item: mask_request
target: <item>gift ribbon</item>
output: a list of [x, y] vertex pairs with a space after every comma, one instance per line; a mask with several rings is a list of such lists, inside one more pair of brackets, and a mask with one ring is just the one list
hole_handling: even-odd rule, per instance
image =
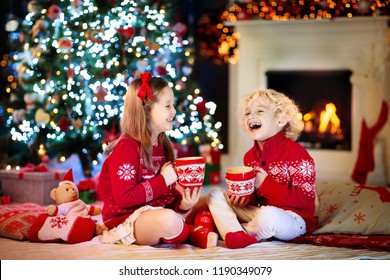
[[[41, 163], [37, 165], [31, 164], [33, 163], [28, 163], [26, 166], [21, 169], [18, 176], [19, 180], [23, 180], [25, 171], [26, 172], [48, 172], [49, 170], [45, 164]], [[60, 179], [60, 175], [58, 172], [54, 172], [55, 179], [58, 180]]]
[[86, 179], [88, 180], [84, 180], [80, 181], [78, 185], [77, 186], [79, 190], [79, 192], [93, 190], [96, 188], [96, 182], [90, 179]]

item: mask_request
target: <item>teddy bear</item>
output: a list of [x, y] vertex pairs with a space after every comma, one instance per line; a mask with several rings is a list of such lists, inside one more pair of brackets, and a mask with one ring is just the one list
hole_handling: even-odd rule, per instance
[[[57, 188], [53, 188], [50, 193], [50, 197], [56, 202], [56, 205], [49, 205], [46, 209], [47, 214], [50, 216], [79, 216], [84, 217], [93, 216], [101, 214], [101, 207], [97, 205], [96, 206], [87, 204], [80, 199], [78, 189], [73, 179], [72, 167], [64, 176], [61, 182], [59, 183]], [[100, 225], [99, 223], [96, 223], [95, 235], [100, 235], [103, 231], [107, 229], [104, 225]]]
[[104, 224], [100, 224], [90, 216], [101, 214], [101, 207], [85, 204], [79, 197], [78, 189], [73, 180], [72, 168], [67, 172], [58, 186], [51, 191], [50, 196], [56, 203], [56, 205], [50, 205], [46, 208], [46, 212], [39, 215], [29, 229], [27, 235], [28, 240], [35, 242], [63, 242], [68, 244], [72, 244], [89, 241], [96, 235], [101, 235], [107, 228]]

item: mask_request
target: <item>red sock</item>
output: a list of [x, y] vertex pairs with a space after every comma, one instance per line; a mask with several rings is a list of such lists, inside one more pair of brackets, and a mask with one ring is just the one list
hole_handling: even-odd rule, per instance
[[190, 226], [188, 225], [183, 221], [183, 227], [181, 232], [176, 236], [172, 238], [162, 238], [163, 242], [169, 244], [173, 244], [186, 243], [184, 242], [188, 240], [190, 230]]
[[243, 248], [249, 245], [253, 244], [257, 242], [256, 238], [250, 235], [249, 235], [243, 231], [238, 231], [236, 232], [230, 232], [226, 234], [225, 239], [225, 243], [227, 248], [232, 249]]
[[217, 245], [218, 239], [218, 234], [212, 231], [212, 229], [200, 226], [191, 231], [190, 234], [190, 240], [191, 244], [198, 247], [203, 248], [215, 247]]

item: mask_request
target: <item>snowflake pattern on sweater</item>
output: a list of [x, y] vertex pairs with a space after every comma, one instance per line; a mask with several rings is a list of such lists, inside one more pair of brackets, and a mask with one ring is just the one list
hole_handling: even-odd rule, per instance
[[132, 166], [129, 164], [123, 164], [123, 165], [119, 167], [119, 169], [117, 173], [119, 175], [120, 179], [129, 180], [135, 178], [136, 172], [134, 166]]
[[292, 211], [304, 218], [310, 231], [311, 228], [315, 227], [316, 222], [314, 218], [315, 200], [316, 194], [315, 187], [316, 173], [314, 161], [307, 151], [298, 143], [284, 136], [284, 130], [277, 134], [266, 141], [265, 141], [262, 151], [256, 142], [252, 148], [244, 155], [244, 165], [263, 168], [268, 174], [261, 187], [255, 192], [261, 205], [272, 205], [283, 209]]
[[[167, 207], [176, 210], [181, 199], [180, 193], [175, 190], [174, 186], [167, 186], [164, 177], [156, 170], [149, 169], [144, 166], [140, 150], [139, 143], [130, 137], [123, 137], [117, 144], [114, 150], [106, 159], [103, 164], [99, 180], [99, 190], [104, 203], [102, 211], [103, 221], [107, 227], [112, 228], [118, 225], [122, 222], [137, 209], [143, 206], [147, 205], [159, 207]], [[156, 166], [161, 167], [166, 162], [162, 146], [160, 144], [153, 146], [152, 161]]]

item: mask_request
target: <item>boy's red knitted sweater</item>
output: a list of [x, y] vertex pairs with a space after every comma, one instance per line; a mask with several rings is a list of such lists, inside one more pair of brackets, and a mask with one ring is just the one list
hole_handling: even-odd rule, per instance
[[244, 164], [248, 166], [259, 166], [268, 172], [268, 175], [260, 188], [255, 191], [261, 205], [271, 205], [286, 210], [290, 210], [300, 215], [306, 221], [307, 233], [311, 233], [316, 227], [316, 220], [314, 216], [316, 191], [315, 193], [315, 182], [316, 174], [314, 161], [307, 151], [298, 143], [289, 138], [285, 137], [284, 130], [264, 142], [263, 150], [261, 150], [256, 141], [252, 148], [244, 155]]
[[[175, 190], [174, 185], [167, 186], [162, 175], [154, 171], [144, 167], [140, 151], [139, 143], [130, 137], [125, 137], [119, 141], [111, 154], [106, 159], [103, 164], [99, 179], [99, 190], [104, 203], [102, 214], [104, 224], [110, 229], [117, 226], [121, 223], [136, 210], [141, 207], [146, 205], [166, 207], [178, 210], [178, 206], [181, 200], [181, 196], [179, 192]], [[161, 168], [166, 161], [161, 144], [154, 146], [152, 158], [154, 163]]]

